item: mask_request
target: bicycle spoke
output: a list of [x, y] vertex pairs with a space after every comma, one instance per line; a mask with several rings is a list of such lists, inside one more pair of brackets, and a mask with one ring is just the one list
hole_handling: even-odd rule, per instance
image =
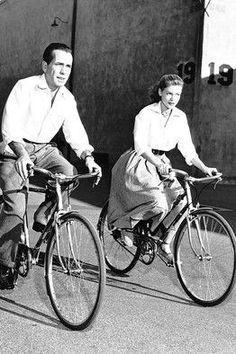
[[[111, 270], [119, 274], [125, 273], [129, 271], [134, 267], [138, 260], [141, 252], [140, 248], [133, 242], [132, 248], [126, 245], [116, 236], [112, 233], [108, 226], [107, 217], [107, 212], [108, 204], [106, 204], [103, 209], [100, 216], [99, 221], [98, 227], [99, 231], [99, 235], [102, 241], [104, 250], [106, 263]], [[133, 233], [130, 232], [129, 235], [133, 240]]]
[[223, 217], [212, 211], [203, 211], [199, 210], [195, 212], [191, 222], [190, 233], [186, 224], [184, 224], [178, 234], [176, 243], [175, 252], [177, 275], [186, 293], [195, 301], [205, 306], [213, 306], [223, 301], [232, 289], [235, 279], [235, 236], [229, 225]]
[[71, 329], [82, 329], [88, 326], [95, 318], [99, 309], [105, 284], [105, 274], [104, 257], [99, 239], [95, 231], [89, 223], [75, 212], [63, 217], [63, 221], [59, 228], [57, 237], [53, 237], [47, 249], [46, 278], [49, 290], [49, 294], [54, 310], [62, 322]]

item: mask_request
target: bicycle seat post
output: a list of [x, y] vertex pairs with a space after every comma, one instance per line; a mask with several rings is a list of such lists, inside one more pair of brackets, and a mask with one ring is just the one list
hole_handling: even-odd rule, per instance
[[189, 207], [189, 209], [192, 209], [193, 207], [193, 202], [192, 197], [191, 190], [188, 178], [185, 178], [184, 181], [184, 186], [186, 194], [187, 202], [187, 203]]

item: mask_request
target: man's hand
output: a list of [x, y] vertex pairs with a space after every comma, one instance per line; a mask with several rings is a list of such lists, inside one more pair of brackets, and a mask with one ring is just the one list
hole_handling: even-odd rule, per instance
[[22, 178], [24, 180], [26, 180], [29, 175], [29, 169], [34, 166], [34, 164], [31, 160], [23, 144], [19, 142], [17, 142], [13, 141], [9, 143], [10, 148], [11, 148], [18, 158], [15, 164], [15, 167], [18, 173]]
[[102, 176], [102, 170], [100, 166], [95, 162], [93, 156], [87, 156], [85, 160], [85, 164], [88, 169], [90, 173], [95, 172], [99, 173], [98, 174], [98, 177], [101, 178]]
[[29, 172], [30, 168], [34, 166], [34, 163], [33, 163], [27, 153], [26, 155], [20, 156], [17, 160], [15, 164], [16, 169], [19, 174], [23, 180], [26, 180], [28, 178], [29, 174]]

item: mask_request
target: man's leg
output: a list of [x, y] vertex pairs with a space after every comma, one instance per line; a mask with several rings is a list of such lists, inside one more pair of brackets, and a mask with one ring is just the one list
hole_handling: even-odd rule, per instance
[[[0, 182], [1, 188], [3, 192], [4, 198], [4, 202], [3, 207], [0, 213], [0, 265], [11, 268], [13, 268], [15, 263], [15, 258], [21, 234], [23, 222], [23, 218], [25, 211], [25, 190], [18, 192], [13, 191], [22, 188], [23, 183], [22, 179], [16, 171], [15, 166], [15, 160], [6, 160], [0, 162]], [[12, 193], [6, 193], [10, 191]]]
[[[67, 175], [73, 175], [77, 172], [74, 166], [67, 161], [62, 155], [56, 147], [49, 144], [35, 153], [36, 156], [35, 165], [39, 167], [47, 169], [54, 173], [61, 173]], [[48, 218], [49, 218], [55, 202], [55, 198], [52, 194], [47, 195], [45, 200], [39, 207], [35, 213], [34, 218], [35, 221], [33, 227], [35, 231], [42, 231], [47, 222]]]

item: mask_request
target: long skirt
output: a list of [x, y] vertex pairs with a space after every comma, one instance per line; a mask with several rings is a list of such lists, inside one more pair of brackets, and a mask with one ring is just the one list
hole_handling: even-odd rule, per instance
[[[155, 216], [161, 221], [171, 208], [173, 203], [179, 194], [183, 193], [183, 190], [176, 178], [171, 185], [162, 181], [157, 171], [156, 167], [141, 156], [137, 154], [135, 150], [130, 149], [123, 154], [117, 161], [112, 170], [111, 188], [110, 191], [108, 213], [108, 222], [111, 227], [124, 228], [132, 228], [141, 220], [146, 220]], [[165, 155], [162, 155], [162, 160], [167, 163], [171, 163]]]

